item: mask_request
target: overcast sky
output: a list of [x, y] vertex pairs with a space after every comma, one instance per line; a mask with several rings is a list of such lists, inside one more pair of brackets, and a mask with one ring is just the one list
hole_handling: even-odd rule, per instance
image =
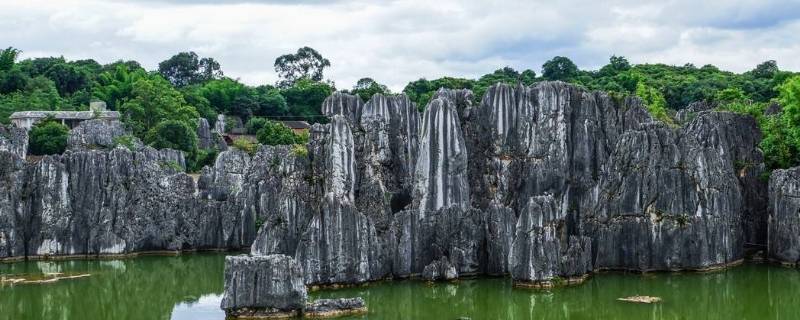
[[273, 62], [277, 56], [295, 51], [300, 46], [311, 46], [330, 60], [333, 66], [324, 74], [341, 89], [350, 88], [361, 77], [369, 76], [395, 90], [402, 89], [407, 82], [423, 77], [431, 79], [446, 75], [473, 78], [507, 65], [520, 70], [531, 68], [539, 74], [542, 63], [557, 54], [569, 57], [584, 69], [595, 69], [605, 64], [612, 54], [626, 56], [632, 63], [657, 62], [681, 65], [689, 62], [699, 66], [709, 63], [736, 72], [749, 70], [762, 61], [775, 59], [782, 69], [800, 71], [800, 0], [781, 1], [759, 0], [622, 1], [461, 1], [443, 0], [397, 1], [214, 1], [210, 0], [78, 1], [0, 0], [0, 47], [12, 46], [23, 50], [23, 58], [62, 55], [68, 59], [92, 58], [103, 64], [121, 59], [137, 60], [149, 71], [176, 52], [191, 50], [219, 61], [226, 75], [252, 85], [276, 82]]

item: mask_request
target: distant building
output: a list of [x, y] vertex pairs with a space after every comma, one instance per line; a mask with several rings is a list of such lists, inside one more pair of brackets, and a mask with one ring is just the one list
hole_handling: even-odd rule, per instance
[[304, 121], [281, 121], [284, 125], [291, 129], [297, 134], [301, 134], [301, 133], [309, 130], [310, 126], [308, 122]]
[[107, 111], [104, 102], [92, 102], [90, 105], [90, 111], [23, 111], [13, 113], [9, 118], [12, 124], [19, 128], [30, 130], [35, 123], [48, 117], [54, 118], [71, 129], [74, 128], [83, 121], [93, 119], [102, 119], [110, 121], [119, 120], [120, 114], [116, 111]]

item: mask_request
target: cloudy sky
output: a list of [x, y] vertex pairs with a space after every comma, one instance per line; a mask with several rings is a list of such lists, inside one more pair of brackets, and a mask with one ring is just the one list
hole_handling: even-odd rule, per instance
[[408, 82], [423, 77], [431, 79], [443, 76], [476, 77], [507, 65], [520, 70], [530, 68], [539, 73], [542, 63], [555, 55], [569, 56], [583, 69], [597, 69], [613, 54], [626, 56], [633, 63], [658, 62], [681, 65], [690, 62], [699, 66], [710, 63], [737, 72], [749, 70], [762, 61], [775, 59], [782, 69], [800, 71], [800, 1], [732, 0], [591, 1], [456, 1], [452, 0], [388, 1], [302, 1], [280, 0], [269, 1], [153, 0], [138, 1], [0, 0], [0, 47], [12, 46], [23, 50], [23, 58], [62, 55], [69, 59], [93, 58], [103, 64], [123, 58], [137, 60], [148, 69], [155, 69], [159, 62], [180, 51], [190, 50], [219, 60], [226, 75], [253, 85], [276, 82], [273, 64], [276, 57], [305, 45], [315, 48], [333, 63], [325, 77], [334, 80], [339, 88], [349, 88], [361, 77], [369, 76], [397, 91]]

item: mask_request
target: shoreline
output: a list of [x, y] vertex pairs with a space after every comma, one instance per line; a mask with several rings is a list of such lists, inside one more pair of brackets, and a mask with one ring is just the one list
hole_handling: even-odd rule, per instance
[[138, 251], [129, 253], [109, 254], [87, 254], [65, 255], [46, 255], [20, 256], [0, 258], [0, 264], [28, 261], [60, 261], [83, 260], [110, 260], [127, 259], [146, 256], [179, 256], [183, 254], [187, 254], [213, 252], [249, 253], [249, 250], [243, 250], [219, 248], [210, 248], [208, 249], [174, 250], [156, 250]]

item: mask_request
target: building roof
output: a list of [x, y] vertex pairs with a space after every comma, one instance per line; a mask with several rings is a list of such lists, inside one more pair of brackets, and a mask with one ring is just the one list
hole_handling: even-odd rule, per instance
[[116, 119], [120, 117], [119, 111], [97, 111], [99, 112], [92, 111], [23, 111], [19, 112], [14, 112], [8, 119], [39, 119], [51, 116], [56, 119], [61, 120], [86, 120], [95, 118], [112, 119]]
[[310, 126], [308, 122], [304, 121], [281, 121], [284, 125], [292, 129], [306, 129], [310, 128]]

